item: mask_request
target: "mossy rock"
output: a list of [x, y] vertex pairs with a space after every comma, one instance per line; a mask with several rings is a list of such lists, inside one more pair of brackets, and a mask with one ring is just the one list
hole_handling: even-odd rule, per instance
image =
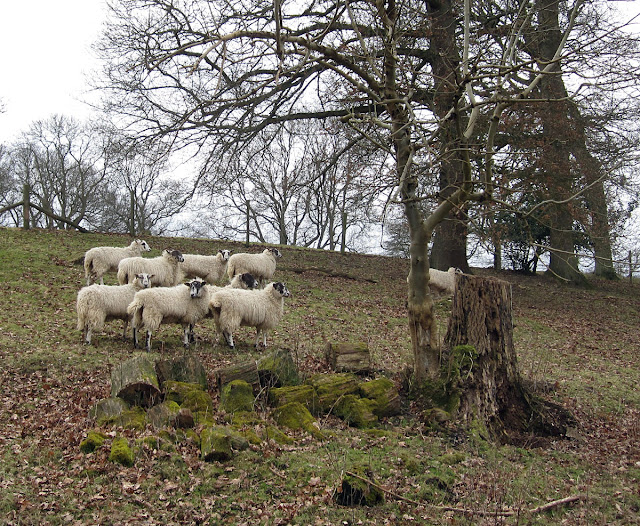
[[354, 394], [358, 393], [359, 383], [358, 377], [351, 373], [339, 373], [335, 374], [318, 374], [311, 377], [307, 382], [314, 387], [317, 396], [315, 404], [312, 410], [315, 414], [322, 414], [332, 411], [337, 401], [345, 395]]
[[294, 430], [303, 430], [309, 433], [316, 438], [323, 439], [324, 436], [317, 426], [316, 420], [305, 406], [298, 402], [292, 402], [276, 408], [273, 412], [273, 417], [278, 425]]
[[296, 442], [285, 433], [276, 427], [277, 426], [268, 425], [259, 432], [260, 437], [264, 440], [272, 440], [276, 443], [280, 445], [290, 445]]
[[257, 362], [257, 367], [261, 385], [269, 387], [278, 387], [296, 385], [300, 383], [298, 371], [289, 350], [281, 349], [273, 352], [261, 358]]
[[127, 467], [133, 466], [135, 458], [133, 450], [129, 446], [127, 439], [123, 437], [116, 437], [112, 442], [111, 449], [109, 457], [109, 461], [120, 464]]
[[368, 428], [374, 426], [378, 420], [377, 416], [373, 413], [373, 409], [378, 405], [375, 401], [367, 399], [361, 398], [356, 395], [351, 394], [345, 396], [338, 401], [334, 410], [334, 414], [342, 419], [350, 425], [359, 428]]
[[376, 406], [373, 410], [373, 413], [380, 418], [399, 414], [401, 409], [401, 400], [397, 389], [394, 383], [389, 378], [382, 377], [362, 383], [359, 387], [359, 392], [362, 397], [376, 401]]
[[171, 401], [175, 402], [179, 405], [182, 405], [186, 396], [193, 391], [200, 392], [204, 392], [204, 390], [200, 384], [196, 383], [191, 383], [169, 380], [164, 383], [163, 387], [165, 395], [165, 401]]
[[86, 438], [80, 442], [80, 449], [83, 453], [87, 454], [93, 452], [101, 447], [104, 443], [107, 437], [105, 434], [98, 431], [89, 431]]
[[318, 405], [317, 396], [314, 387], [308, 384], [303, 385], [279, 387], [280, 388], [273, 388], [269, 390], [269, 400], [272, 405], [279, 406], [294, 402], [298, 402], [309, 408], [317, 407]]
[[140, 447], [145, 447], [152, 450], [159, 450], [169, 452], [171, 452], [175, 450], [173, 443], [164, 439], [159, 436], [150, 435], [137, 439], [136, 444]]
[[176, 418], [180, 410], [180, 406], [175, 401], [169, 400], [150, 408], [147, 412], [146, 417], [147, 422], [151, 424], [156, 429], [164, 428], [172, 425]]
[[193, 429], [177, 429], [175, 435], [176, 441], [181, 442], [190, 442], [200, 448], [201, 442], [201, 438], [199, 434]]
[[207, 427], [213, 426], [216, 422], [216, 418], [215, 418], [213, 413], [209, 411], [201, 411], [199, 412], [192, 413], [194, 420], [194, 426]]
[[354, 466], [343, 478], [340, 489], [336, 492], [335, 499], [338, 504], [348, 506], [372, 506], [384, 503], [384, 493], [370, 471], [364, 467], [360, 466]]
[[181, 404], [181, 408], [188, 409], [191, 411], [194, 416], [198, 413], [202, 413], [212, 415], [213, 413], [213, 401], [209, 393], [199, 390], [192, 390], [186, 394]]
[[248, 412], [252, 411], [254, 407], [255, 399], [252, 386], [244, 380], [234, 380], [223, 386], [220, 396], [220, 404], [222, 409], [229, 413], [244, 412]]
[[144, 429], [146, 425], [146, 412], [141, 406], [134, 406], [123, 412], [118, 416], [112, 420], [112, 424], [128, 429], [132, 429], [140, 431]]
[[201, 443], [200, 447], [202, 459], [207, 462], [218, 461], [225, 461], [230, 460], [233, 456], [231, 445], [231, 437], [219, 427], [211, 427], [203, 430], [200, 435]]
[[261, 426], [265, 425], [265, 421], [254, 411], [242, 411], [231, 414], [227, 414], [225, 417], [225, 422], [235, 426]]
[[121, 414], [130, 408], [130, 404], [120, 398], [109, 398], [98, 401], [90, 410], [88, 415], [100, 426], [105, 425], [105, 423], [110, 422]]

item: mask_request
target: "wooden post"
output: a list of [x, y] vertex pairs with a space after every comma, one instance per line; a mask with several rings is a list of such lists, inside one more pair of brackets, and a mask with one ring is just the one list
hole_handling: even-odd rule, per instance
[[28, 183], [23, 184], [23, 228], [27, 231], [30, 227], [30, 202], [29, 204], [30, 187]]
[[250, 200], [247, 200], [246, 207], [246, 239], [245, 244], [248, 248], [249, 245], [250, 229]]
[[341, 244], [341, 253], [344, 254], [346, 250], [346, 242], [347, 224], [348, 216], [346, 211], [343, 211], [342, 214], [341, 221], [342, 219]]
[[130, 190], [130, 202], [129, 233], [131, 237], [135, 237], [136, 233], [135, 230], [135, 195], [134, 190]]

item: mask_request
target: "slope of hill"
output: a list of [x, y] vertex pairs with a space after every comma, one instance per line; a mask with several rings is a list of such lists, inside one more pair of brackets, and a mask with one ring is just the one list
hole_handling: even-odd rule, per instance
[[[332, 416], [321, 417], [319, 424], [330, 438], [322, 442], [300, 432], [293, 446], [279, 446], [272, 442], [255, 445], [228, 463], [206, 463], [199, 458], [197, 446], [188, 440], [163, 448], [138, 447], [135, 467], [125, 468], [107, 461], [108, 448], [85, 456], [78, 445], [92, 426], [88, 408], [109, 394], [109, 370], [132, 355], [131, 343], [120, 340], [121, 323], [111, 321], [91, 346], [84, 346], [75, 325], [75, 297], [84, 280], [81, 258], [87, 248], [101, 245], [124, 246], [130, 241], [127, 236], [2, 228], [0, 232], [0, 380], [2, 387], [0, 429], [3, 461], [0, 467], [0, 521], [7, 524], [86, 523], [203, 524], [357, 524], [490, 524], [516, 521], [494, 511], [515, 512], [529, 524], [637, 524], [640, 511], [640, 370], [639, 285], [592, 280], [593, 290], [568, 288], [548, 278], [500, 272], [499, 277], [513, 283], [515, 341], [521, 373], [538, 392], [573, 411], [580, 424], [576, 437], [538, 447], [496, 446], [447, 425], [437, 430], [419, 419], [421, 411], [407, 403], [404, 415], [386, 420], [373, 430], [351, 429]], [[281, 247], [283, 255], [274, 278], [285, 282], [294, 295], [286, 301], [282, 325], [267, 338], [270, 348], [290, 348], [304, 376], [328, 370], [323, 358], [326, 341], [365, 341], [371, 350], [375, 367], [399, 381], [412, 356], [405, 314], [407, 260]], [[252, 349], [253, 330], [242, 329], [237, 336], [238, 348], [232, 352], [218, 342], [210, 319], [197, 327], [198, 345], [189, 351], [200, 358], [211, 375], [215, 369], [261, 354]], [[332, 500], [343, 474], [363, 465], [386, 492], [386, 503], [367, 508], [344, 508]], [[146, 237], [154, 256], [169, 247], [188, 253], [214, 253], [220, 248], [257, 252], [261, 247], [221, 241]], [[167, 325], [154, 336], [154, 350], [168, 357], [182, 355], [181, 329]], [[107, 442], [117, 434], [127, 437], [132, 444], [146, 433], [123, 429], [107, 429]], [[548, 501], [580, 495], [571, 505], [556, 504], [547, 511], [527, 512]], [[450, 302], [445, 298], [437, 303], [438, 324], [444, 329]], [[258, 411], [268, 419], [269, 408], [258, 400]], [[475, 269], [479, 275], [497, 275], [490, 269]], [[106, 282], [115, 284], [115, 275], [108, 275]]]

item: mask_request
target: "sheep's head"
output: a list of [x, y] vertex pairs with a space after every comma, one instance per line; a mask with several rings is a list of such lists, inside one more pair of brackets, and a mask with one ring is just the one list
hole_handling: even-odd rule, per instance
[[193, 299], [201, 297], [205, 286], [206, 282], [198, 278], [184, 284], [189, 287], [190, 291], [190, 297]]
[[244, 273], [239, 276], [240, 281], [244, 284], [245, 288], [250, 289], [254, 289], [258, 287], [258, 282], [252, 274], [248, 273]]
[[165, 249], [163, 255], [168, 258], [172, 258], [176, 260], [178, 262], [184, 262], [184, 258], [181, 252], [177, 250], [167, 249]]
[[265, 250], [267, 250], [276, 258], [280, 258], [283, 256], [277, 248], [269, 248]]
[[289, 297], [291, 294], [284, 283], [280, 282], [278, 282], [273, 284], [273, 288], [283, 297]]
[[147, 252], [152, 250], [145, 240], [136, 239], [135, 243], [139, 245], [142, 247], [143, 251], [145, 251]]
[[225, 249], [218, 251], [218, 254], [221, 254], [223, 262], [224, 261], [228, 261], [232, 251]]
[[136, 278], [138, 286], [141, 288], [148, 288], [152, 285], [151, 281], [154, 276], [153, 274], [141, 273], [137, 274], [136, 273]]

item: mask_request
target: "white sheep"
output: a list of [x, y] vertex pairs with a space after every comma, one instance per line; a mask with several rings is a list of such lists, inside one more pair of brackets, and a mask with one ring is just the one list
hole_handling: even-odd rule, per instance
[[459, 268], [450, 267], [446, 272], [431, 268], [429, 270], [430, 279], [429, 283], [431, 288], [436, 292], [443, 295], [452, 295], [455, 290], [455, 273], [463, 273]]
[[105, 322], [115, 319], [120, 319], [124, 321], [123, 336], [126, 340], [126, 335], [129, 319], [127, 308], [137, 291], [150, 287], [151, 281], [149, 274], [142, 273], [137, 275], [135, 280], [131, 284], [110, 286], [95, 284], [84, 287], [78, 292], [76, 306], [78, 320], [77, 329], [83, 331], [83, 339], [86, 344], [90, 344], [92, 332], [102, 330]]
[[214, 283], [218, 281], [224, 276], [227, 269], [227, 265], [231, 251], [226, 250], [219, 250], [217, 254], [209, 255], [183, 254], [184, 260], [181, 266], [185, 278], [192, 278], [199, 277], [210, 283]]
[[152, 282], [152, 286], [157, 287], [168, 287], [177, 285], [182, 279], [182, 272], [180, 266], [183, 261], [183, 257], [180, 251], [177, 250], [165, 249], [160, 257], [152, 258], [133, 257], [124, 259], [119, 263], [117, 276], [118, 280], [121, 285], [131, 282], [137, 273], [147, 273], [153, 275]]
[[117, 271], [119, 262], [125, 258], [139, 256], [145, 251], [150, 251], [151, 249], [145, 240], [136, 239], [127, 247], [95, 247], [90, 249], [85, 253], [84, 262], [85, 277], [87, 280], [87, 285], [91, 285], [100, 279], [100, 284], [104, 284], [103, 279], [104, 274], [110, 271]]
[[240, 253], [232, 255], [229, 259], [227, 266], [227, 273], [230, 280], [234, 275], [246, 272], [251, 273], [260, 282], [271, 279], [275, 273], [276, 265], [276, 259], [283, 256], [277, 248], [266, 248], [263, 252], [258, 254]]
[[[158, 329], [161, 324], [178, 323], [182, 325], [184, 330], [183, 344], [186, 348], [195, 341], [194, 326], [202, 319], [210, 316], [209, 302], [213, 293], [225, 289], [208, 284], [199, 277], [185, 284], [172, 287], [161, 287], [140, 291], [134, 297], [127, 309], [132, 318], [134, 346], [139, 347], [138, 334], [142, 328], [146, 331], [145, 349], [151, 351], [151, 334]], [[257, 280], [247, 272], [235, 277], [227, 288], [237, 287], [245, 289], [257, 287]]]
[[211, 298], [210, 306], [217, 328], [223, 335], [230, 348], [234, 348], [233, 332], [242, 326], [252, 326], [257, 329], [255, 347], [258, 348], [261, 333], [263, 337], [263, 347], [266, 347], [266, 341], [267, 331], [274, 328], [279, 322], [283, 314], [284, 298], [291, 295], [284, 282], [269, 283], [264, 289], [255, 291], [225, 289], [214, 293]]

